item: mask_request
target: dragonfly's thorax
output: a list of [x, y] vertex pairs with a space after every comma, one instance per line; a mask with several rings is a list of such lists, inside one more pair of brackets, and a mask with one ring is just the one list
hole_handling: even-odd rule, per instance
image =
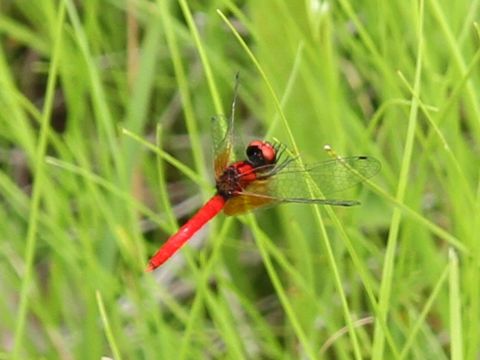
[[231, 198], [237, 195], [246, 188], [246, 186], [257, 178], [254, 167], [249, 162], [245, 161], [238, 161], [227, 167], [217, 180], [216, 182], [216, 186], [218, 193], [227, 199]]

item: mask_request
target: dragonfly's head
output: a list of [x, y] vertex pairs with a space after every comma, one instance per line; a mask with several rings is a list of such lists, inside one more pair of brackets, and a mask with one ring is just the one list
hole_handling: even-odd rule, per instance
[[246, 150], [246, 155], [249, 163], [255, 168], [275, 163], [277, 154], [276, 148], [270, 143], [265, 141], [255, 140], [250, 142]]

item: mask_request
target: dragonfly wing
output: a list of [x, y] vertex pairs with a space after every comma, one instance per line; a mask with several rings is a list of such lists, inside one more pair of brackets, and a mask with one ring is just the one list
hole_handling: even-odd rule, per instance
[[235, 155], [233, 149], [234, 140], [233, 137], [233, 133], [236, 103], [238, 94], [239, 80], [239, 76], [238, 72], [235, 76], [235, 83], [230, 118], [226, 119], [223, 115], [212, 117], [212, 135], [214, 150], [214, 166], [216, 178], [218, 178], [223, 172], [226, 167], [235, 160]]
[[224, 213], [229, 216], [238, 215], [263, 207], [272, 206], [281, 203], [307, 203], [311, 204], [313, 203], [321, 205], [342, 206], [352, 206], [360, 204], [360, 202], [352, 200], [319, 199], [288, 198], [280, 198], [254, 193], [242, 192], [241, 194], [227, 201], [224, 208]]
[[241, 194], [230, 199], [226, 203], [224, 207], [224, 213], [229, 216], [242, 214], [255, 209], [269, 205], [273, 205], [279, 202], [278, 199], [273, 198], [268, 196], [259, 196], [259, 194], [251, 193], [253, 194], [245, 193], [241, 193]]
[[224, 115], [219, 115], [212, 118], [212, 134], [214, 157], [214, 168], [216, 177], [219, 177], [227, 166], [234, 161], [232, 148], [233, 144], [233, 121], [226, 119]]
[[[363, 156], [355, 156], [321, 162], [308, 165], [304, 165], [294, 161], [290, 161], [284, 166], [280, 163], [277, 168], [272, 170], [272, 174], [265, 174], [261, 180], [262, 173], [259, 174], [260, 179], [252, 182], [238, 196], [243, 198], [232, 203], [231, 207], [238, 206], [239, 210], [234, 210], [241, 212], [269, 204], [282, 202], [313, 203], [326, 205], [347, 206], [358, 205], [358, 201], [327, 199], [323, 196], [347, 189], [377, 174], [381, 167], [380, 162], [374, 158]], [[233, 213], [233, 209], [228, 211]]]

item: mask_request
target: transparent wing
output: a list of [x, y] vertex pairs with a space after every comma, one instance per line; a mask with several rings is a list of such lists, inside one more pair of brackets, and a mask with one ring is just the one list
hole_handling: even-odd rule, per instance
[[234, 161], [233, 144], [233, 121], [226, 119], [224, 115], [219, 115], [212, 118], [212, 136], [214, 156], [214, 169], [216, 177], [220, 176], [225, 168]]
[[279, 165], [270, 171], [262, 172], [260, 168], [259, 179], [248, 184], [242, 192], [235, 197], [228, 200], [224, 210], [227, 215], [235, 215], [263, 206], [283, 202], [313, 203], [338, 206], [350, 206], [359, 204], [358, 201], [327, 199], [323, 196], [347, 189], [377, 174], [381, 168], [380, 162], [374, 158], [363, 156], [356, 156], [326, 161], [308, 165], [303, 165], [293, 161]]
[[260, 194], [252, 194], [242, 193], [242, 194], [227, 200], [223, 210], [226, 215], [236, 215], [244, 213], [253, 210], [257, 208], [275, 204], [280, 202], [274, 198], [267, 196], [257, 196]]
[[356, 156], [352, 157], [341, 158], [307, 165], [298, 164], [298, 162], [292, 161], [275, 173], [275, 168], [273, 175], [265, 178], [265, 184], [259, 184], [253, 183], [244, 190], [250, 193], [258, 193], [284, 199], [308, 199], [317, 198], [318, 194], [327, 195], [347, 189], [377, 174], [381, 170], [381, 165], [379, 161], [373, 158], [365, 156]]
[[360, 202], [353, 200], [318, 199], [280, 198], [260, 194], [243, 192], [242, 194], [228, 200], [227, 201], [224, 207], [224, 213], [229, 216], [242, 214], [259, 208], [271, 206], [281, 203], [295, 202], [296, 203], [312, 203], [321, 205], [342, 206], [352, 206], [360, 204]]
[[222, 115], [212, 117], [212, 135], [214, 151], [214, 167], [216, 178], [217, 178], [222, 174], [224, 169], [231, 163], [235, 161], [235, 155], [233, 149], [234, 144], [233, 133], [235, 115], [236, 103], [238, 94], [239, 80], [239, 73], [237, 72], [235, 76], [235, 82], [233, 95], [233, 99], [231, 107], [231, 114], [229, 119], [227, 119]]

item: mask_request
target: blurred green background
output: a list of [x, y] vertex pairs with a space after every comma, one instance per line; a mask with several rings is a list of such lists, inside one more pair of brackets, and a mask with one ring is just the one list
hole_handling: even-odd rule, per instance
[[[480, 295], [479, 252], [480, 209], [479, 156], [480, 123], [479, 0], [336, 1], [122, 0], [85, 1], [61, 0], [2, 0], [0, 8], [0, 359], [244, 359], [477, 359], [480, 355]], [[214, 193], [210, 131], [210, 117], [230, 113], [235, 73], [241, 73], [235, 130], [242, 141], [267, 136], [298, 150], [305, 162], [329, 159], [322, 146], [329, 143], [340, 155], [370, 155], [382, 161], [382, 171], [368, 183], [334, 197], [360, 200], [363, 205], [346, 209], [289, 204], [231, 219], [220, 215], [167, 263], [152, 274], [143, 272], [150, 255]]]

